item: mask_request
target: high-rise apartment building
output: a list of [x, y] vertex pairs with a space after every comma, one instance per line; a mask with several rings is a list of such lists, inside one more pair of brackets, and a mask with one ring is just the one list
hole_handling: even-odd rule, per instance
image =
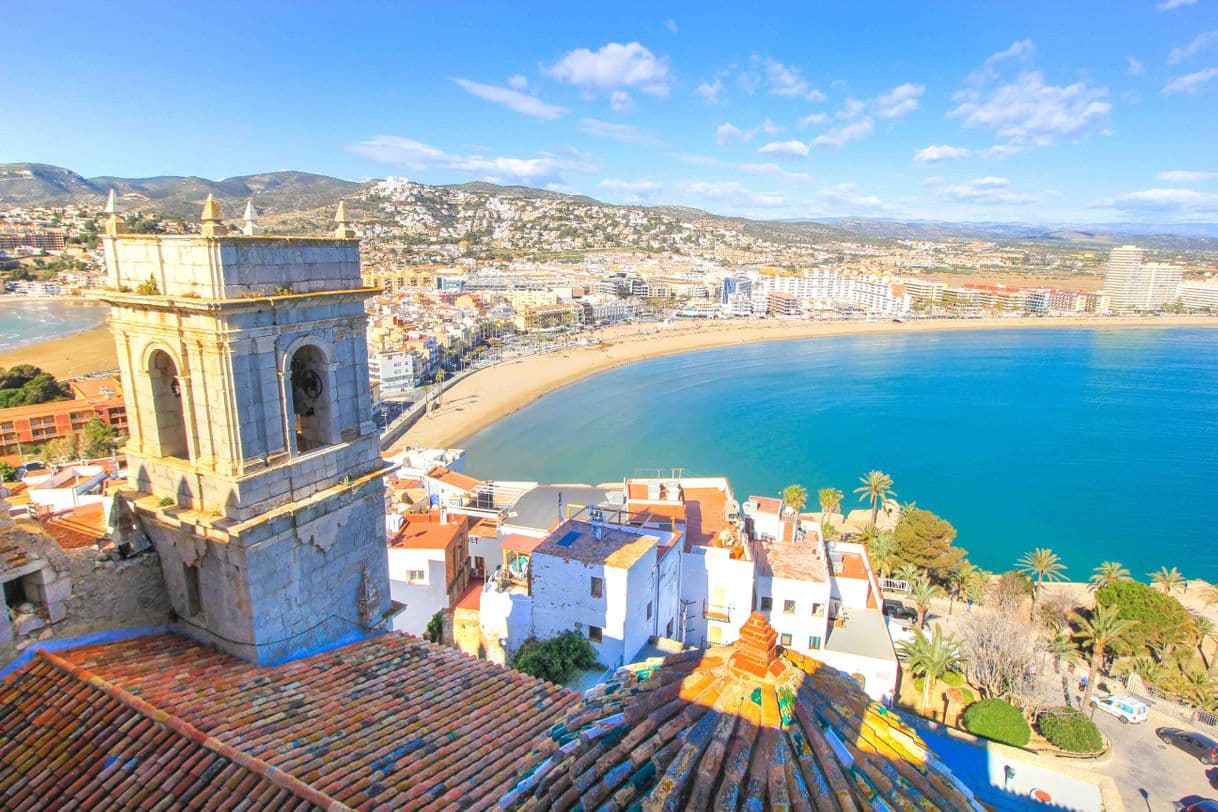
[[1105, 276], [1104, 292], [1108, 296], [1112, 310], [1153, 310], [1175, 300], [1183, 273], [1179, 267], [1160, 264], [1142, 264], [1142, 249], [1129, 245], [1112, 250]]

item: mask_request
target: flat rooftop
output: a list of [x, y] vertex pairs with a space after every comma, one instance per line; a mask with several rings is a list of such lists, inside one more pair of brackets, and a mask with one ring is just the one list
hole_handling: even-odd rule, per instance
[[848, 619], [843, 627], [830, 626], [828, 639], [825, 643], [826, 650], [859, 655], [881, 660], [895, 660], [896, 657], [883, 614], [880, 610], [850, 607], [840, 610], [845, 613]]
[[572, 520], [563, 523], [547, 536], [535, 550], [533, 555], [549, 555], [588, 564], [599, 564], [626, 570], [660, 542], [660, 535], [632, 533], [615, 527], [600, 525], [598, 538], [597, 527], [587, 522]]
[[542, 531], [547, 531], [565, 518], [568, 505], [601, 505], [607, 503], [609, 493], [621, 491], [583, 485], [540, 485], [521, 495], [507, 512], [503, 520], [504, 524]]
[[828, 581], [828, 567], [825, 559], [819, 552], [819, 546], [809, 541], [797, 542], [758, 542], [755, 547], [758, 574], [787, 579], [824, 583]]
[[443, 524], [433, 521], [408, 521], [389, 543], [389, 548], [400, 549], [437, 550], [446, 549], [457, 541], [463, 529], [464, 522]]

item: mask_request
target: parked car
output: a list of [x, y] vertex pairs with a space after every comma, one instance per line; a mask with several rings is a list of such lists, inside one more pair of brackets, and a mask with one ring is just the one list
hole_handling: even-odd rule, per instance
[[1173, 802], [1173, 808], [1179, 812], [1218, 812], [1218, 801], [1197, 796], [1187, 796], [1186, 798]]
[[901, 601], [894, 599], [884, 599], [883, 604], [883, 611], [885, 615], [899, 620], [916, 621], [918, 617], [917, 611], [907, 606]]
[[1148, 708], [1145, 703], [1135, 698], [1125, 695], [1104, 696], [1091, 696], [1090, 703], [1093, 707], [1116, 716], [1123, 724], [1144, 722], [1147, 718]]
[[1172, 728], [1160, 728], [1155, 732], [1163, 742], [1175, 746], [1196, 757], [1204, 764], [1209, 765], [1218, 764], [1218, 743], [1208, 737], [1198, 733]]

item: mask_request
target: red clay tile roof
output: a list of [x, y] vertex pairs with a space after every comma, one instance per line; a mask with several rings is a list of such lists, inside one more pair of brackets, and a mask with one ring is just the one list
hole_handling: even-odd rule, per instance
[[534, 537], [521, 534], [509, 534], [503, 537], [501, 545], [501, 549], [507, 551], [513, 551], [523, 553], [531, 553], [547, 539], [544, 537]]
[[427, 473], [427, 477], [434, 479], [446, 485], [466, 491], [471, 491], [479, 487], [483, 484], [480, 480], [455, 472], [441, 466], [435, 466]]
[[553, 721], [576, 702], [577, 693], [409, 636], [391, 633], [275, 667], [258, 667], [171, 633], [68, 649], [58, 655], [249, 758], [257, 759], [348, 806], [361, 809], [488, 808], [518, 780], [520, 757], [546, 736]]
[[77, 507], [47, 519], [43, 524], [49, 535], [55, 538], [61, 548], [66, 550], [94, 546], [99, 539], [107, 537], [106, 518], [103, 511], [103, 504], [99, 502]]
[[0, 801], [6, 809], [176, 809], [195, 808], [322, 809], [335, 807], [333, 799], [203, 733], [179, 719], [167, 715], [119, 687], [70, 664], [57, 655], [39, 651], [33, 660], [0, 685]]
[[981, 810], [972, 795], [898, 715], [870, 699], [852, 678], [820, 661], [774, 646], [774, 631], [762, 615], [753, 614], [735, 646], [683, 653], [620, 669], [609, 682], [594, 689], [558, 723], [527, 760], [519, 783], [500, 800], [507, 810], [569, 810], [577, 808], [862, 810], [875, 808]]

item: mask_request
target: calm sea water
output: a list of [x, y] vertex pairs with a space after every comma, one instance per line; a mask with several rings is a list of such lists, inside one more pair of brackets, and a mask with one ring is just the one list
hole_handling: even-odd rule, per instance
[[64, 302], [53, 300], [27, 300], [13, 299], [6, 301], [0, 298], [0, 352], [104, 326], [108, 308], [100, 305], [75, 302]]
[[683, 467], [688, 474], [727, 475], [741, 501], [750, 494], [777, 495], [786, 484], [800, 482], [811, 492], [833, 485], [847, 493], [847, 507], [862, 506], [851, 493], [862, 473], [877, 467], [892, 475], [900, 502], [913, 501], [950, 519], [974, 563], [992, 570], [1009, 569], [1026, 550], [1049, 546], [1063, 558], [1073, 579], [1082, 580], [1103, 560], [1120, 560], [1139, 578], [1163, 565], [1177, 566], [1188, 576], [1218, 579], [1218, 536], [1211, 511], [1218, 472], [1218, 329], [1039, 329], [841, 337], [731, 347], [657, 359], [609, 371], [549, 395], [468, 440], [467, 470], [477, 476], [519, 480], [603, 482], [655, 468]]

